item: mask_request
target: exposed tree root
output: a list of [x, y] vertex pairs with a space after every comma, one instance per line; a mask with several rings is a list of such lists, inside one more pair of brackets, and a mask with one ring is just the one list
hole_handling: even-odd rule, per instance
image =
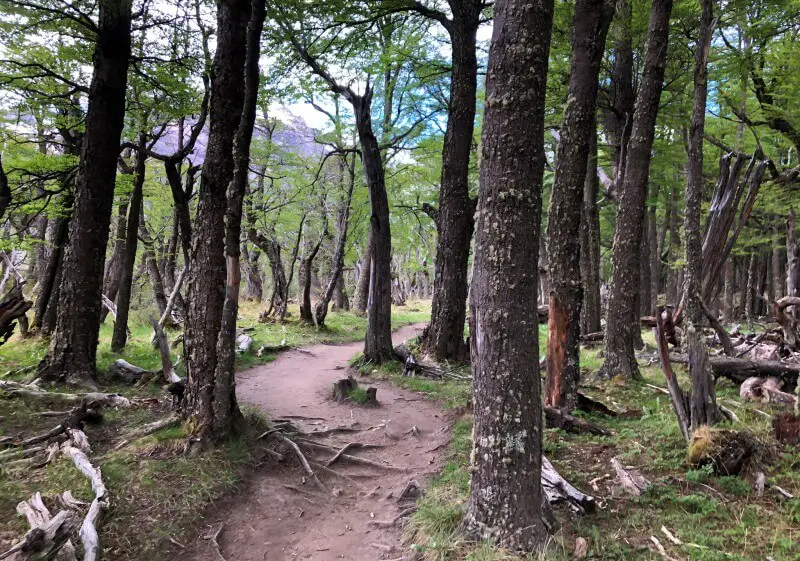
[[279, 432], [275, 432], [275, 436], [283, 442], [290, 446], [307, 474], [314, 482], [318, 488], [327, 494], [331, 493], [324, 484], [319, 479], [312, 469], [308, 462], [308, 461], [296, 443]]
[[134, 441], [150, 435], [165, 428], [169, 428], [180, 425], [181, 419], [177, 415], [173, 415], [146, 425], [130, 432], [122, 438], [118, 444], [114, 448], [114, 450], [118, 450], [124, 447]]

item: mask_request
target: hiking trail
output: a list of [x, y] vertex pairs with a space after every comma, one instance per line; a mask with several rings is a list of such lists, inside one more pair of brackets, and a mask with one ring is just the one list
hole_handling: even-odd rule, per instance
[[[407, 548], [401, 544], [402, 524], [386, 525], [415, 502], [396, 500], [412, 479], [426, 487], [428, 479], [440, 471], [450, 438], [450, 421], [438, 405], [419, 394], [397, 388], [388, 382], [357, 376], [360, 387], [376, 386], [379, 407], [366, 407], [351, 403], [338, 403], [330, 399], [334, 382], [347, 376], [347, 361], [363, 349], [363, 342], [340, 345], [316, 345], [283, 353], [274, 361], [237, 375], [237, 396], [240, 403], [257, 405], [272, 419], [290, 419], [294, 425], [305, 432], [322, 431], [336, 427], [350, 427], [354, 430], [315, 437], [315, 441], [339, 449], [352, 442], [377, 446], [347, 452], [355, 456], [400, 469], [386, 469], [340, 460], [329, 467], [345, 478], [317, 468], [313, 470], [332, 493], [323, 493], [308, 477], [290, 451], [281, 463], [269, 458], [252, 473], [240, 492], [220, 502], [216, 511], [211, 510], [201, 524], [199, 536], [183, 550], [170, 547], [178, 560], [219, 561], [243, 561], [324, 560], [375, 561], [383, 559], [402, 559]], [[404, 327], [393, 334], [395, 344], [417, 335], [421, 325]], [[335, 453], [322, 451], [313, 459], [324, 465]], [[219, 553], [211, 538], [222, 528], [216, 537]]]

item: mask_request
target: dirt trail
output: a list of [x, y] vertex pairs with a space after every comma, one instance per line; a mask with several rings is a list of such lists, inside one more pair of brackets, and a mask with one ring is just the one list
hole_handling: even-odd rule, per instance
[[[218, 540], [222, 554], [227, 561], [335, 560], [368, 561], [400, 558], [403, 552], [400, 525], [384, 529], [373, 522], [392, 520], [409, 503], [398, 504], [396, 498], [412, 478], [424, 485], [428, 478], [440, 470], [442, 457], [449, 439], [449, 423], [439, 407], [418, 394], [402, 390], [384, 382], [375, 382], [380, 407], [369, 408], [333, 402], [329, 398], [333, 382], [345, 376], [348, 360], [363, 348], [362, 342], [345, 345], [318, 345], [285, 353], [273, 362], [242, 373], [237, 379], [237, 395], [240, 401], [261, 407], [273, 418], [291, 418], [296, 426], [307, 432], [340, 426], [356, 426], [361, 432], [337, 433], [314, 440], [339, 448], [352, 441], [383, 446], [350, 454], [407, 470], [380, 469], [348, 462], [338, 462], [331, 467], [351, 481], [316, 470], [322, 481], [333, 493], [324, 495], [310, 480], [303, 484], [305, 474], [292, 456], [279, 464], [269, 459], [245, 489], [204, 521], [212, 534], [223, 525]], [[177, 559], [221, 561], [211, 541], [200, 537]], [[393, 339], [397, 343], [416, 334], [422, 326], [410, 326], [396, 332]], [[321, 451], [317, 459], [323, 463], [334, 454]]]

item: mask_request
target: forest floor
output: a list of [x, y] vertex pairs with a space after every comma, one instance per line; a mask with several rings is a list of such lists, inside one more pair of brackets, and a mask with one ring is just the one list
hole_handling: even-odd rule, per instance
[[[111, 497], [111, 505], [100, 526], [100, 539], [107, 559], [156, 561], [170, 557], [164, 544], [182, 543], [196, 524], [198, 514], [217, 501], [235, 492], [253, 471], [260, 469], [258, 450], [250, 435], [235, 439], [216, 451], [191, 457], [182, 454], [187, 434], [182, 426], [167, 428], [115, 450], [121, 435], [171, 414], [171, 398], [157, 382], [147, 387], [120, 386], [104, 387], [106, 392], [118, 392], [135, 401], [133, 409], [105, 409], [101, 425], [86, 425], [85, 431], [92, 446], [92, 460], [100, 467]], [[0, 551], [4, 551], [27, 530], [26, 521], [15, 513], [16, 505], [38, 491], [52, 510], [59, 505], [53, 498], [68, 489], [79, 499], [90, 500], [93, 496], [88, 480], [78, 472], [68, 458], [61, 457], [43, 468], [0, 466]], [[348, 313], [329, 313], [326, 329], [298, 325], [296, 310], [284, 325], [257, 322], [259, 305], [243, 302], [238, 327], [252, 328], [252, 352], [236, 357], [238, 371], [273, 361], [280, 355], [266, 353], [256, 356], [261, 345], [296, 347], [320, 343], [342, 343], [362, 340], [367, 319]], [[119, 357], [141, 367], [154, 370], [161, 367], [159, 353], [148, 343], [152, 331], [147, 325], [145, 311], [133, 316], [128, 347], [121, 354], [110, 352], [111, 319], [102, 327], [98, 355], [98, 367], [103, 372]], [[40, 408], [27, 405], [18, 399], [7, 399], [0, 389], [0, 435], [24, 438], [43, 433], [61, 421], [60, 417], [44, 416]], [[17, 335], [0, 348], [0, 379], [21, 381], [28, 377], [47, 350], [47, 343], [39, 338], [22, 339]], [[429, 304], [420, 303], [393, 310], [393, 326], [397, 328], [426, 320], [429, 316]], [[243, 410], [249, 423], [257, 428], [266, 426], [266, 419], [260, 409], [244, 405]], [[176, 371], [183, 377], [184, 370], [179, 364]]]
[[[345, 478], [322, 472], [324, 482], [338, 497], [314, 489], [285, 449], [283, 463], [264, 457], [264, 442], [251, 437], [234, 440], [218, 451], [190, 458], [181, 453], [186, 434], [181, 427], [165, 429], [117, 451], [111, 450], [120, 433], [168, 414], [169, 405], [159, 386], [147, 389], [115, 388], [131, 397], [154, 400], [132, 410], [106, 412], [103, 424], [86, 430], [112, 496], [112, 506], [102, 521], [101, 538], [108, 560], [220, 559], [208, 538], [215, 535], [226, 560], [343, 559], [355, 560], [406, 559], [491, 561], [527, 559], [570, 560], [577, 537], [588, 540], [588, 559], [621, 560], [800, 560], [800, 450], [777, 444], [772, 437], [769, 416], [787, 406], [742, 402], [737, 387], [724, 380], [717, 383], [717, 397], [740, 418], [726, 428], [751, 431], [762, 443], [760, 467], [767, 475], [767, 489], [761, 497], [754, 491], [752, 471], [744, 477], [723, 477], [686, 465], [686, 450], [668, 397], [652, 386], [664, 387], [663, 375], [653, 360], [653, 336], [645, 334], [646, 349], [639, 354], [644, 381], [595, 382], [591, 375], [600, 366], [599, 349], [583, 349], [584, 392], [619, 411], [640, 412], [631, 418], [576, 413], [611, 432], [607, 437], [545, 429], [543, 451], [567, 480], [598, 500], [597, 512], [578, 517], [558, 507], [560, 526], [544, 554], [522, 558], [484, 545], [464, 543], [457, 532], [468, 493], [472, 422], [469, 382], [402, 376], [400, 363], [362, 367], [359, 383], [377, 386], [380, 407], [370, 409], [354, 404], [337, 404], [327, 399], [332, 382], [345, 376], [347, 361], [360, 350], [361, 344], [324, 344], [358, 340], [363, 336], [364, 320], [349, 314], [332, 314], [328, 330], [254, 323], [256, 307], [244, 307], [240, 325], [256, 327], [254, 347], [281, 343], [309, 351], [289, 350], [275, 357], [244, 356], [239, 362], [238, 396], [252, 425], [266, 427], [277, 418], [290, 416], [300, 431], [311, 432], [342, 425], [353, 430], [314, 439], [333, 448], [355, 441], [384, 447], [350, 453], [411, 472], [340, 462], [330, 467]], [[87, 483], [67, 459], [61, 459], [43, 469], [22, 473], [4, 470], [0, 475], [0, 548], [25, 530], [24, 521], [13, 513], [17, 503], [40, 490], [47, 501], [68, 488], [80, 499], [92, 497]], [[44, 418], [17, 401], [0, 399], [0, 434], [37, 434], [51, 427], [55, 419]], [[43, 342], [13, 340], [0, 353], [0, 370], [12, 369], [12, 378], [21, 376], [16, 369], [35, 364], [44, 351]], [[395, 496], [414, 477], [426, 489], [408, 523], [386, 528], [373, 523], [392, 519], [401, 511]], [[613, 457], [639, 470], [652, 484], [640, 497], [620, 493], [611, 464]], [[159, 358], [147, 342], [149, 331], [136, 327], [125, 358], [147, 368], [156, 368]], [[427, 320], [428, 310], [424, 303], [394, 310], [395, 327]], [[101, 366], [113, 360], [104, 335], [99, 352]], [[540, 326], [540, 350], [544, 349], [546, 326]], [[775, 485], [795, 495], [788, 499], [777, 493]], [[677, 367], [678, 376], [688, 385], [684, 369]]]

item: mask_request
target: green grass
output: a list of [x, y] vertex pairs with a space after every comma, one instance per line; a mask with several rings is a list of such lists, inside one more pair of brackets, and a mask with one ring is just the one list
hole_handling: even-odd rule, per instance
[[[642, 411], [639, 419], [608, 418], [593, 414], [575, 413], [614, 432], [611, 436], [569, 434], [559, 430], [545, 429], [542, 449], [563, 476], [580, 489], [601, 498], [605, 505], [594, 514], [576, 517], [561, 509], [556, 510], [562, 526], [542, 554], [522, 558], [483, 544], [466, 544], [458, 533], [469, 492], [469, 456], [471, 448], [472, 416], [468, 413], [457, 418], [452, 430], [452, 442], [441, 473], [433, 478], [406, 529], [406, 538], [425, 560], [433, 560], [569, 559], [576, 537], [584, 537], [590, 544], [589, 558], [622, 561], [663, 559], [651, 546], [650, 536], [656, 536], [673, 558], [706, 561], [764, 559], [768, 556], [777, 561], [800, 560], [800, 498], [784, 501], [768, 491], [762, 498], [756, 498], [751, 481], [738, 477], [717, 477], [708, 469], [695, 469], [685, 463], [687, 449], [677, 425], [669, 397], [653, 390], [645, 384], [664, 386], [663, 374], [657, 366], [642, 367], [644, 382], [593, 383], [582, 391], [618, 409]], [[737, 413], [741, 422], [729, 428], [750, 430], [773, 451], [771, 463], [763, 467], [769, 483], [774, 483], [800, 497], [800, 451], [779, 447], [772, 441], [769, 420], [753, 410], [771, 410], [771, 405], [742, 403], [736, 387], [722, 380], [717, 389], [718, 398]], [[396, 367], [376, 371], [404, 388], [418, 391], [450, 408], [464, 407], [470, 398], [469, 383], [402, 377]], [[613, 478], [602, 479], [599, 492], [594, 492], [588, 482], [611, 472], [610, 459], [615, 456], [639, 469], [653, 484], [641, 497], [612, 496]], [[598, 348], [582, 351], [582, 369], [589, 374], [602, 364]], [[662, 524], [684, 543], [680, 546], [673, 545], [661, 531]], [[687, 374], [682, 367], [675, 370], [684, 387], [690, 386]], [[540, 328], [541, 353], [546, 333]], [[651, 334], [644, 334], [645, 343], [653, 344]]]

